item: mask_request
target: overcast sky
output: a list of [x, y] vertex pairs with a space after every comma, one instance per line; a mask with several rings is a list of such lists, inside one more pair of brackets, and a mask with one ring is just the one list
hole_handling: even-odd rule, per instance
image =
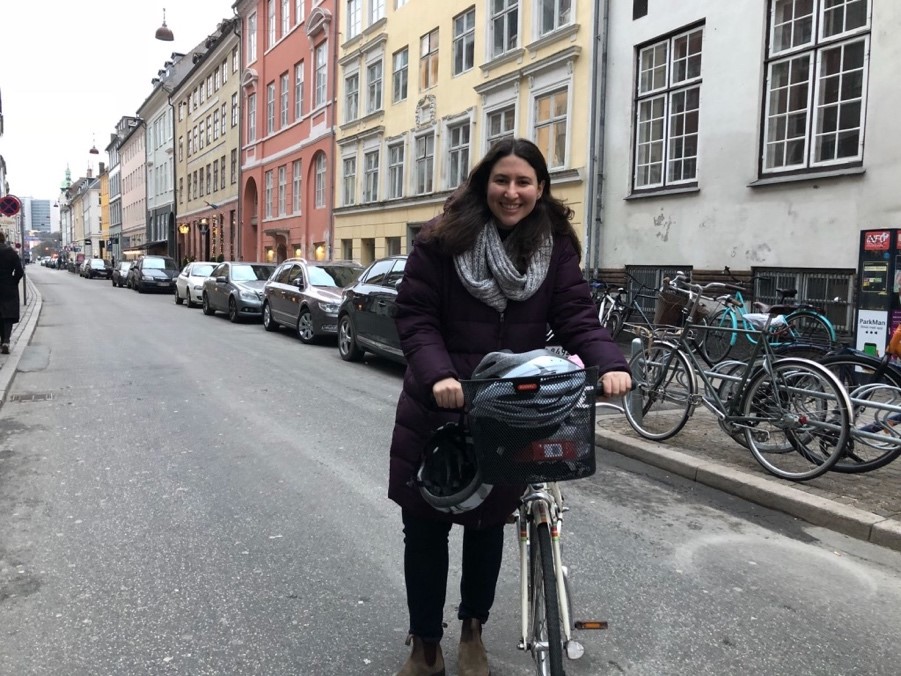
[[[89, 3], [40, 2], [36, 0], [2, 2], [3, 33], [0, 37], [0, 94], [2, 98], [3, 134], [0, 138], [0, 154], [5, 159], [10, 192], [16, 196], [56, 200], [68, 164], [74, 179], [85, 175], [89, 163], [96, 173], [99, 162], [108, 163], [105, 148], [118, 120], [124, 115], [133, 115], [152, 91], [151, 81], [173, 52], [186, 53], [214, 31], [221, 20], [233, 16], [232, 0], [171, 0], [167, 3], [140, 2], [120, 0], [93, 0]], [[153, 36], [162, 23], [163, 6], [166, 10], [166, 23], [176, 37], [172, 43], [155, 40]], [[88, 154], [93, 143], [100, 151], [100, 155]]]

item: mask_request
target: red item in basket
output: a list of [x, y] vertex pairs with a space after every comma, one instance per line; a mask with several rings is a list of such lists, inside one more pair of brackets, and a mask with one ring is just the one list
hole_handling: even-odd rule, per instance
[[568, 461], [572, 461], [577, 459], [577, 442], [569, 440], [554, 440], [546, 439], [531, 442], [523, 454], [522, 462]]

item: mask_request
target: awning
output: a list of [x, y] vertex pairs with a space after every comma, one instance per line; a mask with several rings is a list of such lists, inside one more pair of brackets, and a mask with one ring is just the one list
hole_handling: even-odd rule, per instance
[[166, 238], [162, 240], [152, 241], [140, 245], [132, 246], [131, 249], [136, 250], [147, 250], [154, 247], [159, 246], [168, 245], [168, 241]]

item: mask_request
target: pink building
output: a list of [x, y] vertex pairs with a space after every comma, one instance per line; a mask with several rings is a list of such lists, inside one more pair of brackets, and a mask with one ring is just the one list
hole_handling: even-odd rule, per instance
[[335, 0], [239, 0], [234, 5], [242, 21], [243, 57], [241, 92], [243, 106], [240, 192], [243, 259], [278, 262], [293, 256], [321, 259], [330, 259], [333, 239], [332, 210], [333, 206], [334, 90], [336, 39]]

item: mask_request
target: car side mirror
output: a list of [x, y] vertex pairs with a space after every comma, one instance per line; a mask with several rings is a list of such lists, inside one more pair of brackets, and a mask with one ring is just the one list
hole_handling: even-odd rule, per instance
[[297, 278], [291, 283], [300, 290], [303, 290], [304, 286], [304, 282], [301, 278]]
[[217, 276], [215, 279], [216, 283], [223, 284], [227, 283], [228, 282], [228, 278], [224, 276]]

